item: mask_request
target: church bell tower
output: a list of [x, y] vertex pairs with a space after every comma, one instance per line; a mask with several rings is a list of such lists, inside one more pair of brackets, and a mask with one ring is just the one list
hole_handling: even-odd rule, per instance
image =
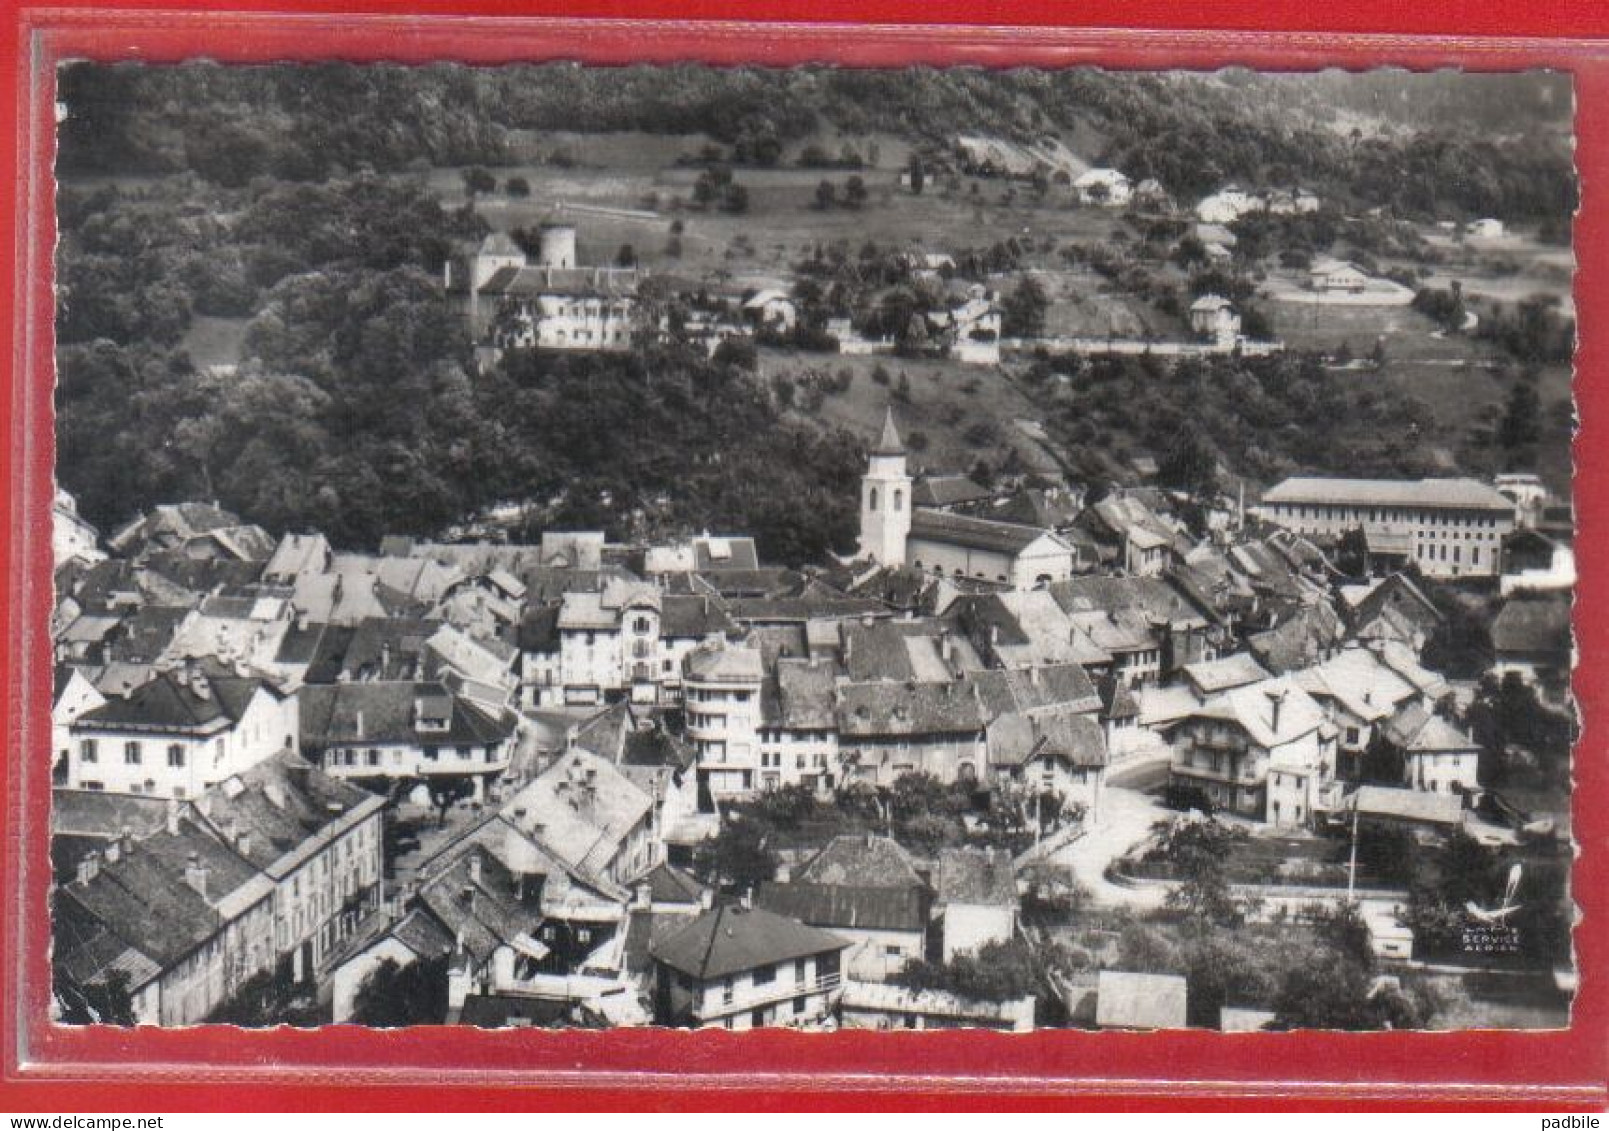
[[863, 478], [860, 513], [860, 554], [884, 566], [901, 566], [905, 564], [907, 539], [911, 523], [911, 480], [906, 463], [907, 453], [896, 428], [891, 407], [887, 412], [880, 439], [870, 454], [868, 470]]

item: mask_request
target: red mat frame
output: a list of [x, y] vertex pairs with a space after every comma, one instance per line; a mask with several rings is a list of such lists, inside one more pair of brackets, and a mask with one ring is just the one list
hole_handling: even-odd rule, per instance
[[[9, 507], [1, 681], [11, 726], [4, 772], [0, 874], [0, 1111], [508, 1108], [527, 1106], [774, 1109], [1100, 1107], [1197, 1110], [1226, 1108], [1602, 1110], [1609, 1095], [1609, 1001], [1605, 994], [1605, 807], [1604, 666], [1609, 600], [1596, 548], [1608, 548], [1603, 413], [1609, 293], [1604, 290], [1609, 207], [1609, 40], [1609, 15], [1601, 4], [1408, 6], [1380, 0], [1319, 7], [1303, 2], [1180, 5], [1150, 0], [1106, 0], [1081, 6], [1079, 18], [1106, 31], [1047, 27], [1069, 18], [1057, 2], [968, 5], [973, 27], [913, 26], [942, 15], [908, 0], [740, 3], [736, 0], [542, 5], [567, 19], [510, 19], [508, 6], [450, 0], [415, 3], [421, 18], [319, 1], [209, 12], [193, 0], [185, 9], [141, 3], [13, 11], [3, 30], [14, 81], [0, 86], [0, 119], [14, 123], [16, 176], [4, 184], [3, 234], [15, 265], [9, 289], [12, 377], [3, 477]], [[851, 66], [948, 63], [1310, 69], [1318, 66], [1507, 69], [1550, 65], [1575, 72], [1583, 204], [1577, 227], [1579, 313], [1577, 491], [1581, 667], [1575, 676], [1587, 723], [1577, 760], [1575, 889], [1585, 923], [1575, 936], [1583, 975], [1571, 1029], [1555, 1033], [1343, 1034], [1092, 1033], [740, 1034], [620, 1030], [604, 1033], [436, 1029], [382, 1034], [341, 1027], [312, 1032], [54, 1030], [46, 1022], [48, 759], [49, 691], [51, 388], [51, 157], [54, 100], [36, 95], [61, 57], [172, 59], [199, 57], [243, 61], [321, 58], [488, 63], [562, 57], [600, 64], [684, 60], [782, 65], [816, 60]]]

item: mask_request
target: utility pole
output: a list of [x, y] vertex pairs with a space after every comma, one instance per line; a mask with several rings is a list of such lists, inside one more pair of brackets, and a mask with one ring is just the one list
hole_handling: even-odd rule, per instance
[[1349, 903], [1355, 903], [1355, 888], [1357, 861], [1359, 823], [1358, 795], [1355, 791], [1353, 797], [1353, 816], [1350, 851], [1347, 894]]

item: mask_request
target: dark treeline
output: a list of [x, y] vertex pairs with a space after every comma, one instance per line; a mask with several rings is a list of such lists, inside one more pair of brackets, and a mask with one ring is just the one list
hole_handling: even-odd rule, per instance
[[[635, 67], [594, 68], [557, 64], [489, 68], [322, 65], [248, 68], [193, 64], [177, 67], [80, 65], [63, 70], [60, 96], [71, 112], [61, 131], [61, 167], [66, 173], [194, 171], [219, 183], [240, 185], [256, 175], [312, 181], [368, 168], [384, 171], [435, 165], [500, 164], [511, 159], [510, 131], [642, 131], [707, 135], [726, 145], [738, 163], [775, 165], [819, 129], [856, 134], [886, 132], [931, 145], [945, 145], [960, 130], [1022, 139], [1077, 131], [1088, 156], [1116, 166], [1136, 179], [1154, 175], [1173, 193], [1192, 198], [1234, 179], [1255, 184], [1303, 184], [1361, 206], [1387, 206], [1411, 215], [1455, 213], [1558, 220], [1574, 210], [1575, 186], [1568, 142], [1569, 99], [1557, 76], [1411, 76], [1380, 78], [1354, 100], [1395, 127], [1369, 136], [1335, 127], [1334, 77], [1112, 73], [1090, 69], [1044, 70]], [[1460, 116], [1434, 111], [1462, 93], [1485, 110]]]
[[[433, 535], [496, 501], [531, 503], [536, 524], [601, 526], [620, 536], [658, 534], [708, 525], [753, 532], [772, 561], [803, 562], [851, 545], [860, 451], [851, 437], [783, 424], [779, 407], [741, 364], [675, 351], [552, 359], [513, 355], [501, 369], [473, 378], [464, 312], [443, 292], [440, 270], [452, 241], [484, 232], [474, 214], [446, 212], [418, 187], [363, 177], [314, 185], [262, 184], [233, 191], [182, 177], [134, 191], [64, 189], [61, 198], [58, 421], [58, 474], [91, 520], [110, 530], [156, 502], [211, 498], [275, 532], [319, 528], [344, 546], [372, 546], [386, 533]], [[240, 366], [233, 372], [200, 372], [180, 343], [197, 313], [248, 317]]]

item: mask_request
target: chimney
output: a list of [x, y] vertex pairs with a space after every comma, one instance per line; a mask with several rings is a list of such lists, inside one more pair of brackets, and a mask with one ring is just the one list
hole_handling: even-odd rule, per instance
[[97, 853], [91, 852], [79, 861], [77, 868], [77, 881], [81, 884], [87, 884], [98, 876], [100, 859]]
[[184, 876], [185, 883], [205, 899], [207, 895], [207, 869], [201, 864], [199, 856], [192, 852], [187, 860]]
[[362, 740], [365, 736], [364, 713], [360, 708], [355, 714], [355, 737]]
[[482, 879], [482, 866], [481, 859], [478, 853], [471, 855], [469, 863], [469, 879], [472, 884], [480, 884]]
[[104, 857], [107, 864], [114, 864], [119, 860], [121, 853], [121, 842], [117, 839], [113, 839], [106, 844], [104, 851]]
[[753, 887], [746, 887], [740, 898], [740, 907], [745, 911], [753, 909]]
[[940, 633], [939, 640], [939, 650], [942, 661], [948, 664], [953, 661], [953, 643], [949, 631], [945, 630]]
[[1270, 693], [1271, 705], [1271, 729], [1277, 737], [1279, 730], [1282, 706], [1286, 693], [1283, 688]]
[[1037, 665], [1029, 668], [1030, 680], [1032, 685], [1036, 688], [1040, 687], [1041, 683], [1041, 669]]
[[779, 863], [773, 878], [776, 882], [785, 884], [791, 882], [791, 866], [786, 863]]
[[251, 838], [249, 833], [241, 833], [236, 841], [236, 850], [243, 856], [249, 856], [251, 845]]
[[711, 910], [714, 905], [715, 893], [713, 889], [705, 888], [700, 891], [699, 902], [701, 910], [706, 911]]
[[167, 802], [165, 816], [166, 830], [169, 836], [178, 836], [179, 828], [180, 806], [178, 800], [170, 798]]
[[651, 884], [646, 881], [641, 881], [635, 885], [633, 892], [633, 907], [639, 909], [648, 909], [652, 903], [652, 891]]

